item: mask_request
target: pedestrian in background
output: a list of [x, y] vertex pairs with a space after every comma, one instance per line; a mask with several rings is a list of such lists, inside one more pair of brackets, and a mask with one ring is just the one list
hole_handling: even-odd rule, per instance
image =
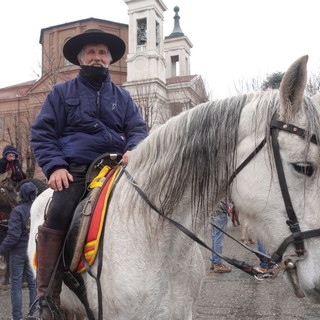
[[8, 231], [6, 236], [0, 245], [0, 255], [4, 255], [6, 253], [10, 253], [10, 265], [11, 287], [12, 320], [20, 320], [24, 319], [22, 312], [22, 290], [23, 274], [25, 270], [27, 283], [29, 291], [29, 305], [31, 305], [36, 298], [36, 285], [32, 269], [31, 268], [27, 254], [27, 249], [30, 230], [30, 210], [34, 199], [36, 198], [37, 190], [36, 186], [31, 182], [26, 182], [20, 186], [20, 195], [22, 203], [14, 208], [10, 214], [8, 226]]
[[[275, 266], [274, 264], [266, 262], [261, 260], [260, 263], [259, 267], [256, 267], [255, 269], [260, 272], [264, 273], [268, 272], [274, 268]], [[259, 252], [266, 254], [268, 254], [268, 253], [261, 241], [258, 238], [257, 243], [257, 248]]]
[[[12, 183], [13, 188], [20, 182], [25, 179], [26, 179], [26, 175], [23, 171], [21, 165], [18, 152], [16, 148], [12, 145], [6, 145], [3, 150], [2, 154], [2, 158], [0, 158], [0, 182], [9, 179]], [[5, 280], [0, 284], [5, 285], [10, 285], [9, 277], [10, 279], [10, 263], [9, 254], [4, 254], [5, 268]], [[6, 220], [13, 207], [0, 207], [0, 220]], [[1, 241], [5, 235], [6, 231], [1, 230], [0, 237]], [[0, 227], [4, 228], [3, 226]]]
[[[223, 232], [213, 226], [212, 227], [212, 250], [214, 251], [211, 255], [211, 265], [210, 270], [217, 273], [224, 273], [231, 272], [231, 269], [222, 263], [222, 258], [214, 253], [222, 254], [223, 247], [224, 241], [224, 236]], [[224, 199], [216, 208], [213, 213], [212, 219], [212, 223], [225, 232], [227, 226], [228, 216], [228, 202]]]
[[235, 207], [233, 202], [231, 201], [229, 202], [228, 203], [228, 214], [231, 215], [231, 220], [234, 228], [240, 225], [239, 216], [239, 214]]

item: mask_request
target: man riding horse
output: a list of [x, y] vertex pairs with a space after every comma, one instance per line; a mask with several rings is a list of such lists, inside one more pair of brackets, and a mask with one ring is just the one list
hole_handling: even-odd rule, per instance
[[129, 93], [111, 82], [108, 69], [109, 65], [120, 60], [125, 52], [125, 43], [117, 36], [97, 30], [89, 30], [68, 40], [64, 46], [63, 53], [67, 60], [81, 68], [79, 74], [75, 79], [55, 85], [53, 89], [49, 94], [31, 129], [31, 144], [37, 161], [48, 179], [49, 187], [54, 190], [51, 204], [44, 225], [38, 227], [37, 246], [37, 304], [38, 310], [26, 319], [61, 319], [63, 316], [60, 310], [60, 296], [63, 272], [62, 267], [59, 263], [59, 255], [75, 208], [86, 190], [85, 185], [86, 173], [90, 165], [98, 156], [107, 152], [123, 154], [122, 160], [123, 164], [127, 164], [130, 151], [142, 140], [147, 136], [147, 127]]

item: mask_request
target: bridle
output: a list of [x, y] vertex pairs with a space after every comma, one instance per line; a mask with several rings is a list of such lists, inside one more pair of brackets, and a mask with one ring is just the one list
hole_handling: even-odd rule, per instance
[[[282, 260], [284, 252], [289, 244], [293, 243], [295, 247], [295, 252], [298, 257], [302, 257], [306, 251], [304, 244], [304, 240], [307, 239], [320, 236], [320, 229], [316, 229], [302, 232], [299, 223], [298, 219], [293, 207], [288, 189], [281, 158], [278, 140], [278, 135], [280, 130], [305, 138], [309, 135], [307, 131], [294, 125], [283, 122], [278, 120], [272, 119], [270, 123], [270, 132], [272, 145], [272, 149], [279, 182], [282, 196], [288, 218], [287, 223], [292, 234], [284, 240], [276, 251], [271, 256], [272, 261], [277, 263]], [[263, 148], [267, 140], [265, 137], [256, 148], [240, 165], [235, 171], [229, 180], [229, 185], [239, 173], [259, 152]], [[309, 137], [311, 143], [318, 145], [316, 136], [313, 134]]]
[[[318, 145], [317, 137], [313, 134], [310, 137], [307, 131], [294, 125], [274, 119], [271, 119], [270, 126], [271, 144], [281, 191], [286, 211], [288, 218], [287, 223], [292, 234], [284, 240], [276, 251], [270, 256], [252, 249], [244, 245], [218, 227], [212, 224], [215, 227], [221, 231], [248, 250], [257, 255], [261, 260], [278, 264], [282, 259], [288, 245], [293, 243], [297, 257], [301, 260], [306, 252], [304, 244], [304, 240], [309, 238], [320, 237], [320, 228], [307, 231], [301, 231], [298, 219], [293, 207], [288, 189], [281, 158], [278, 140], [278, 135], [280, 130], [297, 135], [303, 138], [309, 138], [311, 143]], [[219, 256], [230, 264], [259, 279], [270, 278], [275, 278], [280, 270], [287, 269], [291, 277], [296, 278], [290, 273], [296, 272], [295, 263], [290, 259], [283, 261], [282, 266], [275, 268], [273, 272], [265, 274], [257, 270], [252, 266], [240, 261], [226, 257], [214, 251], [193, 233], [174, 220], [168, 217], [152, 203], [127, 170], [123, 167], [124, 172], [132, 185], [144, 201], [155, 211], [164, 218], [172, 223], [176, 227], [190, 238], [212, 252]], [[228, 181], [229, 186], [235, 178], [246, 166], [263, 148], [266, 144], [267, 138], [265, 137], [254, 150], [249, 155], [236, 169]], [[298, 296], [304, 296], [296, 280], [292, 280], [295, 291]], [[257, 277], [262, 274], [261, 278]]]
[[[272, 120], [270, 124], [271, 130], [272, 144], [272, 148], [274, 156], [279, 182], [284, 203], [288, 217], [287, 223], [292, 234], [291, 236], [284, 240], [276, 252], [272, 255], [272, 259], [276, 262], [281, 260], [284, 252], [289, 243], [294, 243], [295, 247], [295, 251], [298, 257], [303, 256], [305, 252], [304, 239], [306, 239], [320, 236], [320, 229], [316, 229], [308, 231], [301, 232], [298, 220], [292, 204], [287, 185], [283, 169], [279, 148], [278, 140], [277, 138], [279, 130], [283, 130], [290, 133], [295, 134], [305, 139], [308, 133], [305, 130], [293, 125], [289, 124], [276, 120]], [[310, 142], [319, 145], [316, 137], [313, 133], [310, 138]]]

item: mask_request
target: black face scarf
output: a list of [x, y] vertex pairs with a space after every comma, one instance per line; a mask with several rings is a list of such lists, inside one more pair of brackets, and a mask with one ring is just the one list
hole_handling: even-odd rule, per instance
[[107, 77], [109, 73], [109, 72], [108, 68], [102, 67], [90, 66], [84, 65], [80, 65], [81, 69], [79, 73], [84, 79], [88, 81], [90, 85], [94, 87], [97, 91], [100, 90], [101, 86], [103, 82]]

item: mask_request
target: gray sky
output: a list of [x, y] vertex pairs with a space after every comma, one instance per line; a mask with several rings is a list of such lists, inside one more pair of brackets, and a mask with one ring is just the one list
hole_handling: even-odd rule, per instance
[[[235, 85], [239, 88], [239, 82], [254, 78], [264, 79], [266, 75], [279, 71], [284, 72], [293, 61], [305, 54], [309, 55], [308, 72], [319, 73], [320, 59], [320, 34], [319, 0], [200, 0], [163, 0], [168, 9], [165, 13], [164, 36], [169, 35], [173, 28], [174, 5], [180, 6], [180, 27], [193, 44], [191, 55], [191, 74], [202, 74], [214, 98], [222, 98], [234, 94]], [[92, 2], [81, 0], [75, 1], [18, 0], [14, 1], [3, 1], [1, 4], [0, 21], [1, 38], [0, 61], [1, 67], [0, 88], [37, 78], [34, 72], [38, 72], [41, 56], [41, 47], [39, 43], [40, 29], [52, 26], [91, 17], [124, 23], [128, 23], [127, 6], [123, 0], [96, 0]]]

